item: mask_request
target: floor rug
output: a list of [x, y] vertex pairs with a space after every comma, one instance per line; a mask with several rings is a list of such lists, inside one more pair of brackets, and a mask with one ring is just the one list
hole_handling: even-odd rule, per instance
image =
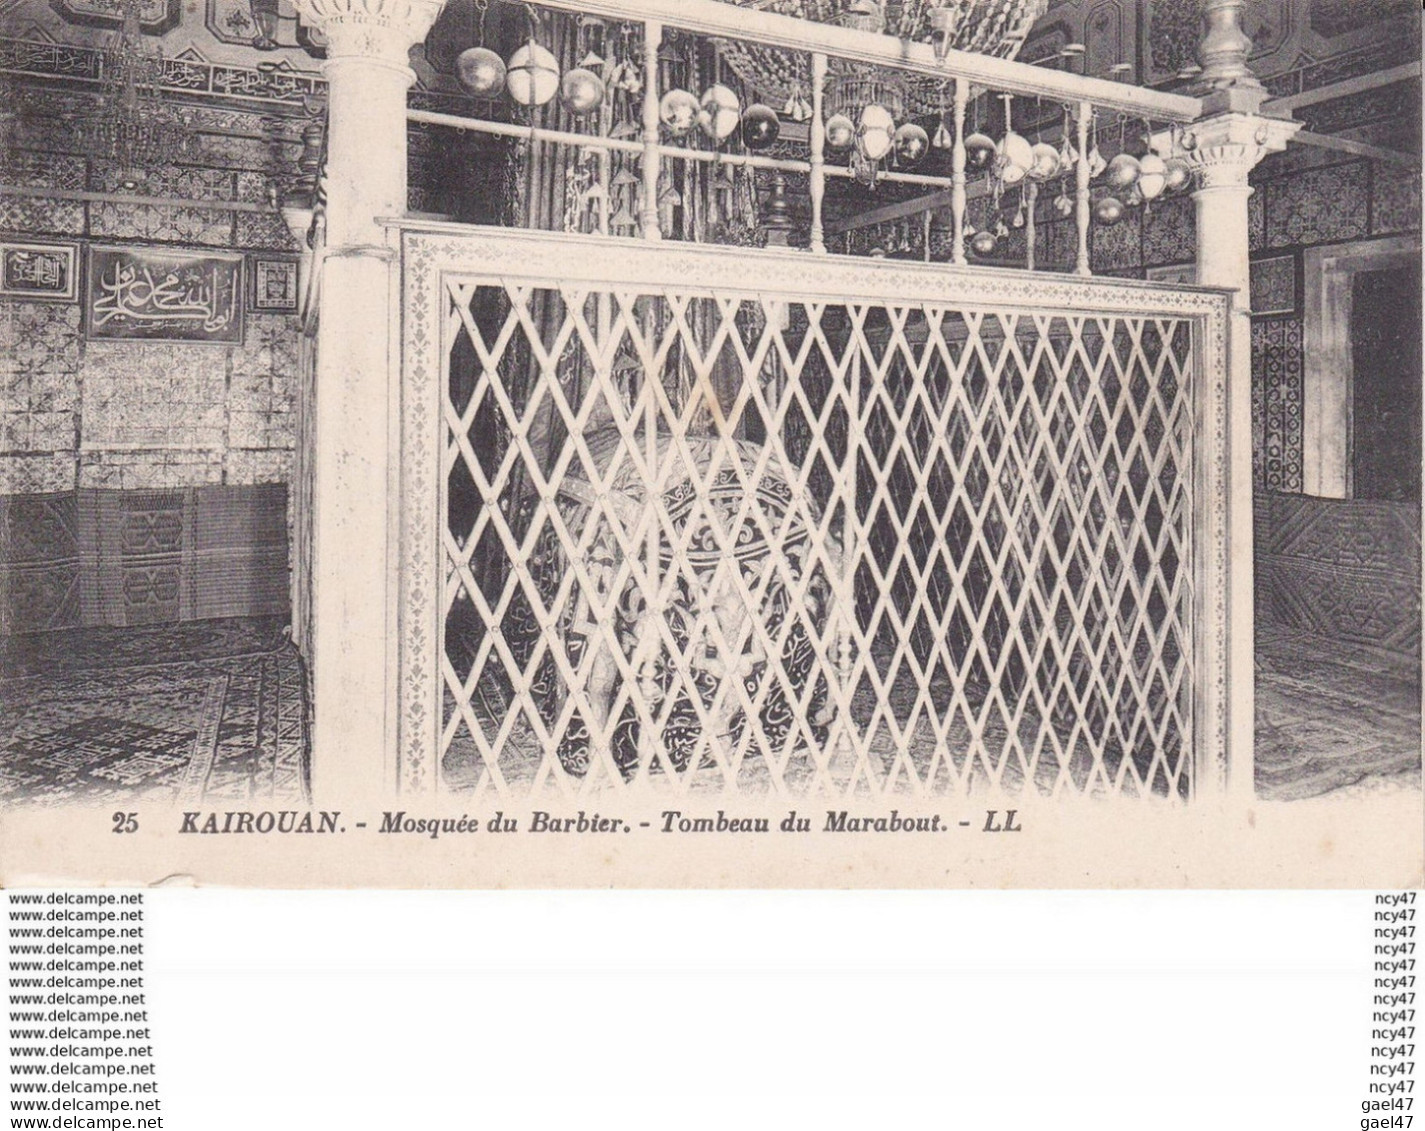
[[1266, 622], [1258, 625], [1256, 657], [1256, 741], [1255, 764], [1257, 792], [1263, 799], [1284, 800], [1395, 788], [1419, 788], [1421, 773], [1420, 663], [1413, 658], [1297, 632]]
[[275, 618], [233, 618], [228, 620], [126, 629], [81, 629], [11, 637], [0, 652], [0, 804], [178, 804], [301, 803], [307, 792], [306, 683], [300, 659]]

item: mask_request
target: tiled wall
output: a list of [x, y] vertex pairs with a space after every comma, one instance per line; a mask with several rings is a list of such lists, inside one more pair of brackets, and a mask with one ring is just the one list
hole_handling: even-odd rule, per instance
[[[285, 483], [290, 475], [293, 445], [292, 406], [299, 330], [295, 316], [248, 312], [244, 342], [230, 345], [85, 341], [78, 303], [0, 301], [0, 338], [12, 344], [0, 362], [0, 495], [88, 488], [158, 488]], [[17, 147], [0, 157], [0, 185], [55, 190], [55, 196], [0, 193], [0, 238], [62, 240], [79, 244], [81, 264], [86, 243], [236, 249], [255, 255], [291, 257], [298, 250], [277, 214], [264, 206], [274, 157], [273, 120], [257, 112], [204, 107], [196, 117], [201, 132], [193, 163], [150, 177], [142, 193], [176, 201], [163, 205], [64, 197], [71, 192], [112, 193], [117, 187], [115, 171], [72, 152], [75, 143], [60, 115], [81, 106], [83, 95], [37, 88], [21, 90], [23, 129]], [[233, 202], [262, 211], [238, 211], [224, 205]]]
[[[231, 344], [87, 341], [79, 301], [0, 300], [0, 588], [0, 632], [284, 611], [287, 592], [286, 488], [293, 466], [295, 390], [300, 330], [296, 316], [246, 311], [243, 341]], [[81, 269], [88, 244], [235, 250], [254, 257], [294, 258], [298, 248], [268, 201], [269, 174], [291, 150], [292, 118], [208, 104], [194, 110], [199, 139], [191, 163], [152, 175], [140, 192], [172, 203], [152, 204], [121, 200], [115, 170], [80, 156], [63, 115], [80, 107], [87, 95], [32, 85], [19, 90], [22, 129], [16, 146], [0, 155], [0, 185], [29, 192], [0, 192], [0, 238], [75, 244]], [[219, 526], [255, 540], [244, 548], [223, 539]]]
[[13, 344], [0, 359], [0, 495], [96, 487], [157, 488], [226, 484], [286, 483], [290, 477], [293, 443], [293, 395], [299, 334], [292, 316], [249, 314], [244, 342], [229, 346], [150, 342], [85, 342], [81, 331], [79, 305], [29, 301], [0, 303], [0, 337]]
[[[233, 345], [88, 340], [79, 302], [0, 301], [0, 632], [278, 610], [288, 590], [266, 543], [256, 557], [229, 545], [220, 552], [197, 537], [208, 513], [223, 514], [236, 531], [271, 533], [272, 514], [285, 515], [295, 459], [300, 330], [296, 316], [246, 310], [243, 339]], [[90, 244], [233, 251], [245, 254], [249, 276], [256, 258], [296, 259], [299, 249], [270, 201], [271, 189], [294, 172], [306, 119], [299, 99], [258, 71], [247, 71], [249, 99], [195, 98], [187, 103], [196, 143], [181, 165], [148, 174], [142, 188], [124, 193], [117, 170], [80, 152], [70, 122], [75, 114], [93, 110], [93, 91], [77, 81], [57, 84], [47, 72], [17, 83], [14, 100], [21, 126], [14, 145], [0, 149], [0, 239], [72, 243], [81, 269]], [[411, 130], [411, 207], [475, 221], [498, 220], [510, 165], [506, 142], [415, 125]], [[118, 560], [117, 534], [92, 537], [89, 552], [77, 540], [89, 520], [129, 527], [150, 511], [194, 535], [173, 548], [183, 563], [163, 563], [154, 586], [140, 583], [145, 564]], [[416, 103], [451, 110], [440, 97], [416, 91]], [[15, 55], [51, 67], [44, 52]], [[64, 58], [78, 68], [86, 60], [72, 51]], [[279, 565], [284, 573], [289, 555], [285, 536]], [[161, 204], [123, 199], [140, 194]]]

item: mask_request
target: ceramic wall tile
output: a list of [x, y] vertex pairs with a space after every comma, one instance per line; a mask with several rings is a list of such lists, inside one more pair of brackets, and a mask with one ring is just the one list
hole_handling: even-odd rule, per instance
[[1189, 198], [1177, 198], [1155, 202], [1142, 220], [1142, 260], [1145, 265], [1159, 265], [1190, 262], [1196, 257], [1196, 236], [1195, 203]]
[[292, 451], [251, 451], [232, 449], [225, 456], [226, 482], [230, 484], [290, 483], [292, 477], [293, 455]]
[[[185, 166], [175, 166], [145, 172], [144, 195], [191, 201], [231, 201], [234, 197], [234, 173], [225, 169], [199, 168]], [[128, 175], [124, 170], [113, 166], [101, 165], [95, 169], [95, 181], [100, 191], [121, 193], [127, 191], [122, 183]]]
[[81, 488], [108, 487], [130, 490], [141, 489], [166, 489], [222, 483], [223, 476], [222, 452], [174, 451], [153, 450], [145, 451], [81, 452], [78, 483]]
[[[1094, 272], [1100, 274], [1113, 274], [1140, 266], [1142, 262], [1141, 238], [1138, 214], [1129, 210], [1119, 223], [1111, 225], [1096, 224], [1091, 231], [1091, 261]], [[1136, 277], [1142, 277], [1139, 271]]]
[[1254, 450], [1257, 482], [1269, 491], [1300, 493], [1303, 488], [1303, 333], [1301, 320], [1297, 318], [1265, 318], [1254, 320], [1252, 328], [1253, 370]]
[[244, 249], [296, 252], [298, 248], [282, 218], [274, 212], [236, 212], [236, 228], [235, 245]]
[[1293, 254], [1252, 261], [1250, 266], [1251, 282], [1250, 298], [1252, 313], [1257, 314], [1278, 314], [1294, 312], [1297, 304], [1296, 271], [1296, 258]]
[[230, 246], [232, 242], [232, 212], [220, 209], [96, 202], [91, 215], [93, 236], [221, 246]]
[[1422, 216], [1421, 177], [1420, 172], [1377, 162], [1372, 169], [1372, 231], [1376, 234], [1389, 234], [1420, 231]]
[[35, 188], [55, 188], [82, 190], [86, 188], [87, 161], [81, 156], [49, 153], [15, 148], [6, 153], [0, 152], [0, 176], [6, 184]]
[[76, 462], [73, 453], [54, 453], [11, 455], [0, 453], [0, 494], [26, 494], [70, 490], [76, 485]]
[[1359, 238], [1367, 233], [1368, 164], [1359, 161], [1325, 168], [1309, 170], [1269, 182], [1266, 189], [1266, 242], [1269, 247], [1316, 244]]
[[28, 235], [83, 235], [86, 227], [86, 214], [84, 202], [78, 201], [16, 196], [0, 194], [0, 230]]
[[88, 344], [83, 370], [84, 444], [99, 449], [114, 445], [180, 446], [220, 448], [223, 443], [227, 368], [225, 349], [172, 343], [120, 343], [96, 342]]

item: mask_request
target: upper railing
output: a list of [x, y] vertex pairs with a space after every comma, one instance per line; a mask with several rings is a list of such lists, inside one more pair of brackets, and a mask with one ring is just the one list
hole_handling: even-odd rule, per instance
[[[826, 253], [829, 232], [849, 227], [824, 216], [828, 179], [853, 177], [868, 185], [886, 181], [927, 188], [919, 213], [928, 231], [932, 210], [941, 214], [944, 256], [951, 263], [1005, 265], [1009, 217], [1026, 230], [1022, 266], [1035, 270], [1036, 224], [1071, 221], [1076, 239], [1069, 266], [1076, 275], [1090, 275], [1091, 225], [1116, 225], [1137, 205], [1192, 186], [1183, 128], [1203, 115], [1202, 99], [946, 47], [945, 42], [917, 42], [713, 0], [541, 0], [529, 10], [546, 9], [631, 31], [642, 57], [628, 86], [636, 110], [619, 131], [600, 127], [597, 106], [611, 82], [609, 73], [584, 79], [589, 106], [551, 119], [539, 108], [559, 97], [571, 108], [576, 97], [560, 90], [561, 75], [532, 30], [524, 67], [512, 57], [510, 92], [527, 111], [518, 122], [410, 109], [412, 121], [600, 153], [599, 182], [591, 229], [605, 235], [634, 234], [656, 241], [668, 234], [660, 203], [671, 193], [663, 166], [666, 160], [807, 176], [807, 245], [813, 253]], [[669, 30], [790, 53], [798, 70], [794, 103], [806, 121], [806, 158], [746, 142], [746, 120], [724, 132], [671, 128], [661, 99], [659, 53]], [[950, 176], [917, 171], [897, 144], [910, 119], [895, 122], [883, 108], [877, 152], [871, 150], [864, 115], [858, 123], [839, 113], [848, 74], [878, 75], [938, 91], [939, 121], [918, 135], [922, 155], [932, 147], [950, 151]], [[503, 94], [504, 63], [486, 55], [496, 74], [473, 89], [486, 99]], [[1015, 98], [1037, 103], [1036, 121], [1016, 133], [1011, 106]], [[970, 223], [968, 204], [977, 197], [990, 197], [994, 207], [978, 216], [980, 231]], [[616, 212], [608, 203], [615, 183], [630, 185], [627, 207]], [[999, 138], [985, 137], [979, 123], [992, 114], [999, 119]], [[729, 112], [736, 116], [749, 109], [734, 100]]]
[[539, 7], [622, 21], [648, 21], [694, 33], [825, 55], [839, 59], [943, 79], [959, 79], [1005, 93], [1071, 102], [1088, 102], [1100, 108], [1168, 122], [1188, 123], [1201, 117], [1202, 103], [1198, 98], [1065, 72], [987, 55], [949, 50], [940, 55], [930, 44], [915, 43], [714, 0], [539, 0]]

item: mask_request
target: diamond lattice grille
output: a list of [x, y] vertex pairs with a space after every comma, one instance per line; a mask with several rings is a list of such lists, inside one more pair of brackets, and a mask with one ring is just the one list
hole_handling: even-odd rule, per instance
[[799, 794], [958, 792], [978, 788], [1187, 797], [1192, 709], [1191, 559], [1192, 323], [1187, 318], [1004, 311], [706, 293], [447, 281], [440, 761], [447, 786], [519, 793], [551, 786], [573, 794], [627, 784]]

